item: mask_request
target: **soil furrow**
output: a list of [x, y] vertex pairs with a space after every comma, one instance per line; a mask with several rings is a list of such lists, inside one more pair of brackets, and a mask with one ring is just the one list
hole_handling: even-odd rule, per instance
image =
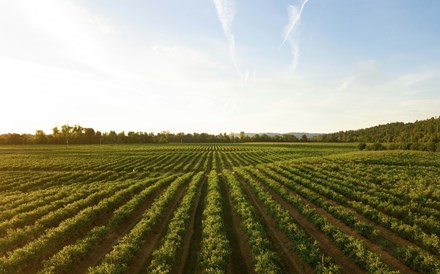
[[292, 195], [299, 197], [302, 202], [307, 205], [314, 209], [331, 223], [339, 229], [346, 234], [354, 237], [358, 239], [362, 240], [366, 247], [371, 251], [379, 255], [384, 262], [393, 268], [403, 273], [417, 273], [413, 271], [401, 261], [395, 257], [387, 251], [381, 246], [377, 244], [366, 238], [359, 233], [325, 210], [303, 197], [297, 194], [288, 188], [283, 185], [281, 186], [286, 190]]
[[[417, 245], [412, 242], [405, 239], [401, 237], [395, 233], [384, 227], [375, 223], [375, 222], [360, 214], [351, 208], [341, 204], [335, 201], [330, 199], [319, 193], [315, 192], [318, 195], [323, 199], [332, 205], [340, 207], [344, 208], [343, 209], [348, 211], [360, 221], [372, 226], [375, 230], [379, 231], [382, 236], [386, 239], [396, 244], [396, 245], [405, 246], [417, 247]], [[314, 190], [309, 189], [312, 191]]]
[[247, 237], [245, 233], [241, 228], [241, 221], [239, 217], [235, 214], [232, 207], [233, 203], [231, 195], [229, 195], [229, 190], [228, 186], [225, 182], [225, 179], [222, 175], [221, 180], [221, 185], [220, 183], [223, 198], [222, 200], [223, 204], [225, 225], [228, 239], [231, 245], [232, 252], [231, 253], [228, 264], [228, 273], [256, 273], [253, 269], [252, 256], [251, 250], [247, 242]]
[[135, 211], [131, 218], [125, 222], [109, 235], [98, 245], [89, 251], [89, 255], [83, 260], [75, 265], [72, 270], [72, 273], [86, 273], [89, 267], [97, 265], [104, 256], [112, 249], [113, 245], [119, 241], [123, 236], [135, 226], [137, 222], [139, 222], [144, 212], [149, 208], [156, 198], [160, 196], [163, 192], [170, 184], [166, 184], [159, 189], [145, 201], [145, 203]]
[[185, 193], [189, 183], [188, 181], [179, 188], [176, 196], [167, 208], [159, 223], [155, 225], [151, 232], [150, 231], [151, 236], [146, 239], [141, 248], [139, 252], [132, 262], [130, 262], [127, 273], [141, 273], [145, 270], [149, 263], [151, 259], [151, 255], [154, 250], [159, 246], [161, 240], [166, 233], [168, 224], [171, 219], [176, 208], [182, 199]]
[[288, 210], [290, 214], [297, 222], [299, 226], [303, 228], [306, 233], [316, 240], [322, 249], [328, 256], [332, 257], [333, 261], [341, 267], [341, 272], [350, 274], [355, 273], [366, 273], [366, 271], [360, 267], [349, 258], [321, 231], [312, 224], [300, 213], [288, 203], [277, 194], [264, 184], [261, 184], [265, 190], [269, 192], [274, 199], [281, 204], [284, 208]]
[[[199, 210], [202, 208], [203, 198], [205, 194], [206, 176], [203, 181], [200, 185], [198, 191], [195, 201], [193, 203], [193, 210], [191, 211], [189, 221], [188, 219], [187, 229], [182, 241], [181, 250], [180, 254], [178, 254], [173, 271], [170, 273], [185, 273], [185, 271], [190, 265], [195, 264], [197, 258], [196, 254], [197, 242], [199, 243], [201, 238], [201, 224], [202, 212], [204, 212]], [[198, 223], [200, 219], [200, 226]]]
[[247, 196], [252, 205], [257, 209], [259, 214], [259, 218], [262, 222], [266, 229], [266, 231], [283, 263], [283, 268], [286, 273], [314, 273], [311, 266], [302, 261], [297, 254], [291, 251], [290, 241], [284, 232], [280, 231], [276, 226], [275, 220], [271, 217], [269, 212], [261, 202], [255, 195], [249, 185], [240, 181]]

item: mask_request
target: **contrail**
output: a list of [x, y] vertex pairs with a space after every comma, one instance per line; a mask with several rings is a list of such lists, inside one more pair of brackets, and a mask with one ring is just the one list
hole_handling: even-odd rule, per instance
[[231, 29], [233, 20], [236, 12], [235, 7], [234, 0], [214, 0], [214, 5], [215, 5], [218, 17], [221, 23], [224, 34], [229, 43], [229, 51], [236, 71], [241, 77], [241, 73], [239, 69], [236, 57], [235, 48], [235, 38], [233, 34]]
[[287, 40], [289, 38], [290, 34], [299, 21], [301, 17], [301, 15], [306, 4], [309, 0], [304, 0], [302, 3], [300, 8], [298, 12], [296, 7], [292, 5], [289, 5], [289, 21], [288, 26], [289, 26], [286, 32], [285, 31], [285, 35], [284, 39], [278, 49], [279, 50], [281, 49]]

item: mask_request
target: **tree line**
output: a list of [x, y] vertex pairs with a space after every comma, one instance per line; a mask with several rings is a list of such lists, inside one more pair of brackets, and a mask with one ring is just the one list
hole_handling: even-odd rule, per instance
[[440, 151], [440, 116], [425, 120], [417, 121], [413, 123], [407, 123], [397, 122], [380, 125], [364, 129], [344, 131], [316, 136], [313, 140], [324, 142], [359, 142], [359, 148], [362, 149], [379, 150], [390, 149], [413, 150], [419, 150]]
[[112, 130], [108, 132], [104, 132], [98, 131], [92, 128], [83, 127], [79, 125], [69, 126], [71, 125], [63, 125], [60, 127], [55, 126], [50, 134], [46, 134], [43, 130], [36, 130], [35, 134], [26, 134], [10, 133], [0, 135], [0, 144], [8, 144], [12, 145], [23, 144], [113, 144], [131, 144], [154, 143], [227, 143], [250, 142], [285, 142], [308, 141], [306, 134], [299, 138], [292, 134], [288, 134], [272, 136], [265, 134], [257, 134], [250, 136], [243, 131], [238, 134], [232, 133], [221, 133], [216, 135], [205, 133], [172, 133], [168, 131], [163, 131], [159, 133], [146, 132], [122, 131], [118, 133]]
[[24, 134], [10, 133], [0, 135], [0, 144], [96, 144], [131, 144], [154, 143], [229, 143], [252, 142], [352, 142], [359, 143], [359, 149], [376, 150], [394, 149], [407, 150], [417, 150], [440, 151], [440, 116], [412, 123], [405, 123], [399, 122], [376, 126], [364, 129], [344, 131], [316, 136], [310, 139], [304, 134], [299, 138], [292, 134], [275, 135], [257, 134], [250, 136], [243, 131], [238, 134], [232, 133], [209, 134], [205, 133], [172, 133], [168, 131], [163, 131], [159, 133], [146, 132], [122, 131], [118, 133], [112, 130], [108, 132], [97, 131], [92, 128], [86, 128], [79, 125], [63, 125], [59, 127], [55, 126], [50, 134], [46, 134], [43, 130], [36, 130], [35, 134]]

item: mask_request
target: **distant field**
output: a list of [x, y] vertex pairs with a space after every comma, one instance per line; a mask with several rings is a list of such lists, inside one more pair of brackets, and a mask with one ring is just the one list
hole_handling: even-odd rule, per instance
[[407, 151], [386, 151], [358, 152], [355, 144], [255, 144], [98, 145], [82, 146], [0, 146], [0, 273], [340, 273], [440, 273], [440, 158], [438, 153]]

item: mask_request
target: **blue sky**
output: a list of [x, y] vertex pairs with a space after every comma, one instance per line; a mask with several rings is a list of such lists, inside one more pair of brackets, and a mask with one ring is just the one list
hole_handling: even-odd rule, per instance
[[0, 96], [1, 132], [33, 133], [37, 128], [50, 132], [54, 125], [75, 124], [102, 130], [159, 132], [165, 130], [173, 132], [290, 132], [294, 131], [325, 132], [362, 128], [395, 121], [410, 122], [440, 115], [440, 16], [440, 1], [374, 0], [306, 0], [292, 1], [242, 0], [134, 1], [6, 0], [0, 2]]

